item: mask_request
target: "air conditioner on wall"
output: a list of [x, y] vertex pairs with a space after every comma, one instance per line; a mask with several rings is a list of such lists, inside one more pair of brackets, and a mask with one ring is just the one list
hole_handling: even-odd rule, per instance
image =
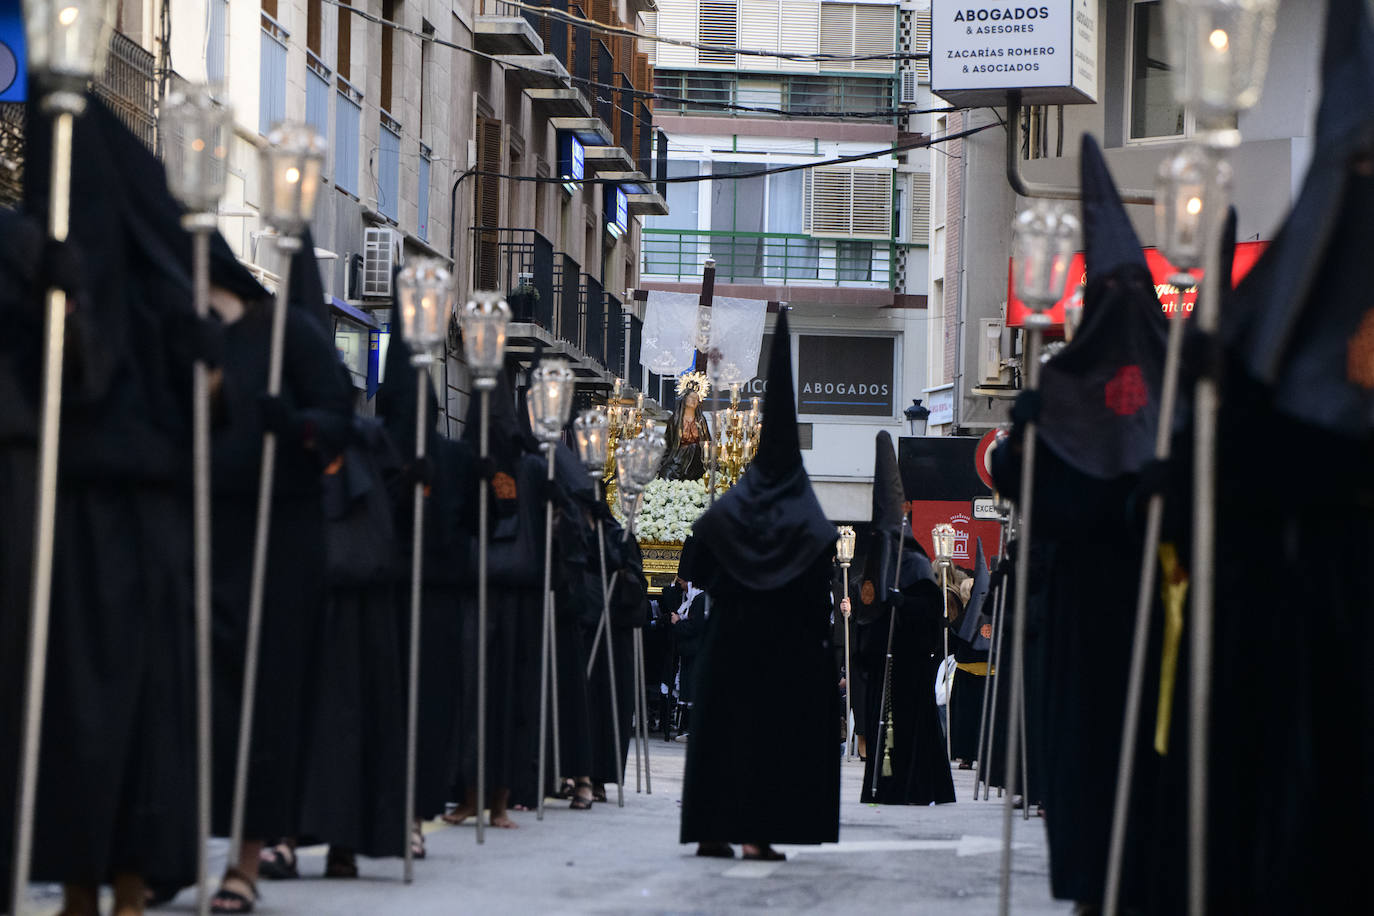
[[1003, 362], [1003, 349], [1004, 321], [997, 319], [979, 319], [978, 377], [980, 386], [1005, 386], [1010, 384], [1010, 375]]
[[392, 280], [394, 269], [403, 266], [403, 248], [400, 234], [392, 228], [374, 227], [365, 229], [363, 249], [363, 274], [361, 288], [361, 299], [390, 299], [393, 293]]
[[905, 69], [900, 72], [900, 104], [913, 104], [917, 102], [918, 86], [918, 75], [916, 69]]

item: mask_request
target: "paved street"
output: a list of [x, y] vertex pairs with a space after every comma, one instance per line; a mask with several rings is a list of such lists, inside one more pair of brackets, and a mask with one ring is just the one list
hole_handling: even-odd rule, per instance
[[[587, 812], [571, 812], [561, 800], [548, 808], [542, 825], [533, 813], [519, 814], [519, 831], [488, 830], [485, 846], [476, 847], [473, 827], [436, 826], [428, 836], [428, 859], [416, 863], [415, 884], [403, 886], [399, 860], [361, 860], [362, 877], [355, 881], [323, 881], [324, 848], [303, 850], [300, 881], [264, 884], [260, 913], [353, 916], [447, 914], [471, 912], [538, 913], [716, 913], [748, 911], [943, 914], [987, 914], [996, 912], [1000, 805], [971, 801], [971, 771], [955, 771], [958, 804], [928, 808], [859, 806], [861, 768], [858, 763], [844, 765], [841, 842], [836, 846], [786, 848], [788, 861], [779, 864], [699, 859], [677, 843], [681, 781], [686, 746], [653, 739], [653, 795], [634, 794], [632, 762], [625, 809], [616, 809], [614, 799]], [[1021, 916], [1069, 913], [1072, 907], [1049, 899], [1042, 821], [1017, 819], [1013, 911]], [[48, 916], [56, 911], [55, 889], [44, 889], [30, 914]], [[176, 903], [158, 912], [192, 912], [192, 895], [185, 891]]]

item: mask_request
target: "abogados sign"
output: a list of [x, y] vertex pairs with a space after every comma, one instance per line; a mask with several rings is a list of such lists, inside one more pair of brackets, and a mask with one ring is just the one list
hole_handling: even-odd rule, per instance
[[894, 417], [894, 337], [800, 335], [798, 339], [798, 410], [799, 414], [885, 417]]

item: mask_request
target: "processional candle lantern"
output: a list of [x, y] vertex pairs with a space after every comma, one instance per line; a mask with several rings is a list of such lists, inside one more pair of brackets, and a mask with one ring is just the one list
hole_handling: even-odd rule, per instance
[[[845, 704], [846, 755], [852, 758], [854, 754], [851, 726], [852, 712], [852, 693], [853, 673], [851, 665], [850, 636], [850, 615], [843, 613], [844, 627], [845, 676], [847, 683], [845, 694]], [[855, 529], [851, 526], [839, 526], [836, 546], [837, 558], [843, 572], [842, 600], [848, 598], [848, 571], [854, 558], [856, 539]]]
[[[1229, 167], [1201, 145], [1189, 143], [1162, 161], [1157, 173], [1155, 204], [1156, 231], [1164, 254], [1178, 271], [1186, 272], [1202, 267], [1209, 236], [1208, 221], [1218, 208], [1209, 205], [1209, 197], [1229, 183]], [[1190, 277], [1179, 277], [1170, 279], [1171, 284], [1184, 288], [1193, 285]]]
[[606, 464], [608, 448], [609, 418], [605, 409], [601, 407], [595, 407], [585, 411], [574, 420], [573, 430], [580, 460], [595, 480], [599, 482]]
[[283, 123], [273, 128], [267, 135], [267, 147], [262, 151], [263, 193], [263, 218], [284, 236], [298, 236], [310, 218], [321, 182], [321, 175], [327, 147], [325, 141], [308, 125], [297, 123]]
[[[164, 162], [169, 190], [188, 211], [181, 222], [192, 234], [192, 284], [194, 313], [203, 320], [209, 315], [209, 242], [217, 224], [217, 210], [227, 182], [228, 143], [232, 126], [232, 111], [218, 101], [207, 86], [192, 85], [166, 99], [158, 122], [164, 141]], [[210, 830], [211, 786], [211, 571], [210, 426], [209, 367], [199, 358], [193, 366], [192, 397], [193, 518], [195, 653], [197, 680], [197, 829], [200, 838], [197, 847], [197, 912], [208, 912], [208, 842]]]
[[1044, 328], [1049, 322], [1045, 314], [1063, 295], [1068, 275], [1069, 265], [1078, 241], [1079, 220], [1065, 208], [1040, 201], [1019, 212], [1014, 222], [1013, 257], [1013, 278], [1016, 295], [1036, 313], [1027, 319], [1027, 326]]
[[1166, 9], [1169, 47], [1180, 79], [1175, 84], [1175, 95], [1178, 102], [1191, 108], [1201, 123], [1210, 129], [1222, 129], [1230, 136], [1221, 143], [1229, 147], [1239, 143], [1240, 135], [1234, 124], [1235, 114], [1253, 106], [1259, 98], [1276, 21], [1277, 0], [1171, 0]]
[[[417, 413], [415, 455], [417, 464], [425, 459], [428, 431], [433, 421], [427, 416], [432, 382], [427, 367], [434, 362], [446, 339], [449, 317], [453, 309], [453, 278], [442, 262], [433, 258], [418, 258], [407, 264], [397, 275], [397, 296], [403, 334], [411, 349], [410, 362], [416, 369], [416, 409]], [[424, 517], [424, 482], [417, 479], [413, 492], [408, 700], [407, 705], [407, 758], [404, 817], [400, 827], [404, 844], [404, 881], [413, 881], [413, 852], [410, 840], [414, 807], [418, 729], [418, 710]]]
[[[479, 455], [483, 460], [488, 456], [489, 440], [490, 396], [503, 365], [510, 311], [506, 302], [497, 293], [479, 293], [465, 305], [462, 317], [462, 327], [465, 357], [473, 377], [473, 385], [480, 397]], [[486, 730], [487, 644], [485, 639], [477, 639], [477, 666], [478, 670], [476, 798], [486, 798]], [[487, 569], [489, 490], [484, 481], [479, 487], [478, 588], [478, 633], [486, 633], [488, 610], [488, 573]], [[475, 818], [477, 843], [483, 843], [485, 836], [481, 815]]]
[[939, 564], [943, 567], [949, 566], [952, 562], [957, 534], [956, 530], [951, 524], [942, 523], [935, 526], [932, 530], [932, 544]]
[[[576, 376], [567, 360], [554, 358], [545, 360], [532, 370], [527, 397], [527, 408], [531, 428], [544, 449], [550, 497], [546, 500], [544, 550], [543, 613], [543, 632], [540, 671], [541, 682], [538, 767], [538, 785], [544, 785], [547, 770], [546, 741], [549, 731], [549, 708], [551, 688], [553, 705], [557, 707], [557, 680], [549, 676], [556, 654], [552, 581], [552, 563], [554, 516], [553, 483], [556, 466], [556, 445], [570, 416]], [[561, 759], [558, 720], [555, 715], [552, 729], [554, 760]], [[544, 798], [540, 792], [537, 807], [537, 818], [543, 820]]]
[[[46, 291], [40, 414], [36, 476], [27, 673], [25, 682], [12, 869], [13, 880], [10, 912], [20, 912], [24, 905], [30, 864], [46, 666], [55, 529], [59, 435], [62, 396], [63, 350], [67, 302], [64, 290], [54, 288]], [[52, 126], [52, 179], [49, 192], [47, 236], [59, 243], [67, 241], [69, 229], [74, 119], [86, 108], [85, 86], [94, 73], [102, 71], [112, 29], [114, 8], [113, 0], [24, 0], [27, 63], [43, 110], [54, 115]]]

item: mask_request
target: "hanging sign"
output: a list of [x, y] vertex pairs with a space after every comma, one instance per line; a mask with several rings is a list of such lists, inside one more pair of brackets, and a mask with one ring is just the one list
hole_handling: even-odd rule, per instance
[[[1190, 318], [1196, 300], [1197, 288], [1186, 291], [1180, 300], [1177, 290], [1167, 282], [1177, 271], [1156, 248], [1145, 248], [1144, 253], [1164, 315], [1171, 318], [1180, 314]], [[1065, 303], [1086, 283], [1085, 262], [1083, 253], [1075, 254], [1070, 264], [1065, 294], [1048, 313], [1052, 326], [1063, 327]], [[1238, 284], [1260, 258], [1268, 243], [1264, 241], [1237, 242], [1232, 268], [1232, 285]], [[1008, 276], [1007, 327], [1021, 327], [1030, 311], [1015, 295], [1011, 270], [1012, 265], [1009, 259]], [[1193, 274], [1200, 282], [1203, 272], [1197, 269]]]
[[559, 134], [559, 164], [560, 176], [564, 183], [564, 187], [571, 192], [576, 189], [577, 183], [582, 181], [585, 176], [585, 148], [575, 135], [565, 132]]
[[24, 28], [20, 0], [0, 0], [0, 102], [18, 103], [26, 101], [26, 62]]
[[607, 185], [604, 202], [604, 210], [607, 231], [615, 238], [621, 237], [628, 229], [628, 198], [624, 190], [618, 185]]
[[1022, 91], [1024, 104], [1091, 104], [1097, 100], [1097, 0], [1039, 0], [1035, 3], [1004, 0], [932, 0], [931, 76], [933, 90], [955, 106], [1005, 105], [1008, 91]]

